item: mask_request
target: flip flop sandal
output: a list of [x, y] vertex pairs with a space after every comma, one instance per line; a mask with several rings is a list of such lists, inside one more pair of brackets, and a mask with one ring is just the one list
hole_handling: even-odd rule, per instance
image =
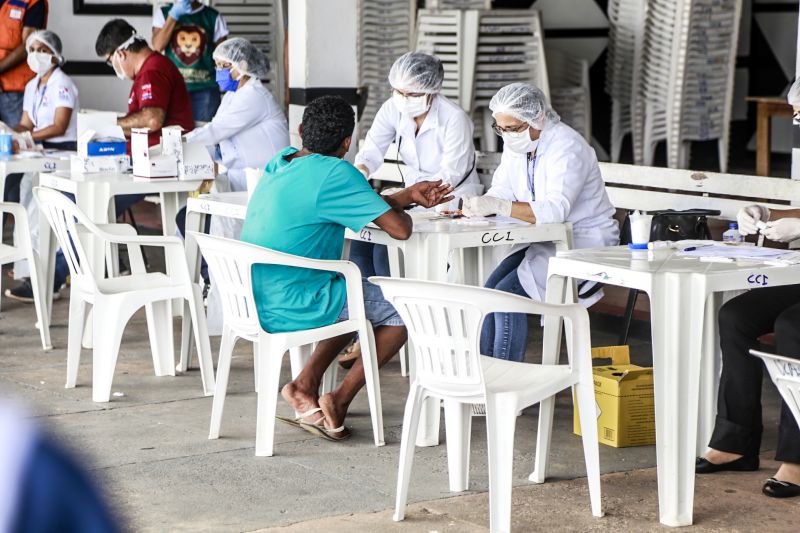
[[[314, 414], [322, 412], [321, 408], [317, 407], [318, 408], [313, 408], [305, 412], [294, 418], [281, 416], [276, 416], [276, 420], [277, 419], [289, 425], [300, 429], [304, 429], [302, 425], [304, 419]], [[325, 418], [323, 415], [321, 418], [317, 419], [316, 423]]]
[[324, 417], [313, 424], [299, 422], [300, 427], [308, 432], [331, 442], [337, 442], [347, 440], [353, 434], [343, 425], [334, 429], [329, 429], [324, 426]]
[[343, 355], [338, 358], [338, 363], [342, 368], [346, 369], [350, 369], [358, 358], [360, 358], [361, 354], [360, 343], [357, 341], [350, 345]]

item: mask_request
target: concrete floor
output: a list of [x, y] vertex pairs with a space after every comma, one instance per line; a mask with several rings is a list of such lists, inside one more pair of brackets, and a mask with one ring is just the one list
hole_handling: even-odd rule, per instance
[[[54, 351], [42, 352], [34, 326], [34, 307], [3, 299], [0, 317], [0, 394], [27, 404], [30, 413], [86, 463], [110, 499], [121, 520], [135, 531], [245, 531], [288, 526], [287, 531], [486, 531], [488, 526], [485, 430], [482, 423], [473, 424], [471, 491], [456, 497], [448, 492], [445, 448], [417, 448], [412, 478], [407, 522], [397, 525], [391, 521], [402, 415], [407, 386], [395, 360], [381, 372], [387, 445], [378, 449], [373, 446], [365, 395], [358, 396], [348, 420], [355, 434], [347, 443], [331, 443], [278, 423], [274, 458], [254, 457], [255, 403], [250, 346], [237, 346], [220, 440], [206, 440], [212, 399], [203, 397], [198, 369], [176, 377], [154, 378], [143, 313], [136, 314], [124, 336], [113, 388], [116, 394], [108, 404], [92, 403], [90, 354], [85, 350], [76, 389], [64, 390], [68, 304], [65, 298], [55, 303], [52, 333]], [[535, 407], [518, 419], [515, 447], [514, 531], [556, 530], [647, 531], [662, 529], [658, 524], [654, 447], [619, 449], [600, 446], [606, 518], [594, 520], [590, 515], [580, 439], [572, 434], [572, 403], [568, 394], [558, 397], [550, 480], [536, 487], [526, 481], [532, 467], [537, 418]], [[800, 517], [800, 502], [780, 502], [760, 496], [760, 485], [775, 469], [767, 463], [759, 473], [699, 478], [694, 512], [698, 531], [746, 531], [767, 525], [772, 531], [790, 531], [786, 516]], [[774, 449], [778, 402], [772, 386], [765, 386], [765, 452]], [[613, 344], [618, 321], [596, 316], [593, 320], [593, 346]], [[649, 364], [648, 331], [640, 325], [631, 343], [635, 362]], [[540, 329], [533, 326], [528, 361], [537, 360]], [[278, 414], [292, 414], [281, 400]], [[284, 368], [283, 382], [288, 381], [288, 368]]]

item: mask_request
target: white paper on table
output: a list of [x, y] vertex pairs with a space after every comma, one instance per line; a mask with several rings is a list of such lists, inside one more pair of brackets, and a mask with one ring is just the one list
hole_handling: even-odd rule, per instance
[[742, 259], [758, 261], [766, 261], [779, 260], [789, 262], [800, 262], [800, 253], [788, 250], [750, 246], [735, 246], [720, 244], [713, 244], [709, 245], [699, 246], [693, 250], [682, 250], [678, 252], [678, 256], [689, 257], [720, 257], [734, 259]]

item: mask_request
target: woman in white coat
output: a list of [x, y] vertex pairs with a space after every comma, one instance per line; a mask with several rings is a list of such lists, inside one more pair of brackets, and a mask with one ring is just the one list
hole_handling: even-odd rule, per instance
[[217, 68], [217, 82], [225, 93], [219, 108], [210, 122], [186, 135], [186, 141], [206, 144], [227, 170], [227, 182], [223, 179], [214, 183], [218, 191], [246, 191], [245, 168], [263, 168], [274, 155], [289, 144], [288, 125], [285, 115], [273, 96], [260, 82], [268, 76], [269, 66], [267, 58], [252, 43], [242, 38], [234, 38], [225, 41], [216, 48], [213, 55]]
[[[493, 176], [492, 186], [486, 195], [465, 199], [463, 210], [466, 216], [502, 215], [533, 223], [572, 223], [575, 248], [612, 246], [619, 243], [618, 223], [613, 219], [615, 210], [607, 196], [595, 153], [580, 134], [562, 122], [549, 105], [541, 90], [528, 84], [515, 83], [504, 87], [491, 99], [490, 106], [495, 120], [494, 131], [503, 138], [504, 148], [500, 165]], [[548, 261], [556, 252], [551, 242], [517, 245], [488, 278], [486, 286], [544, 302]], [[481, 354], [516, 361], [523, 361], [527, 342], [527, 315], [508, 313], [496, 313], [493, 318], [485, 321], [481, 337]], [[582, 303], [589, 306], [602, 296], [599, 286], [584, 284], [578, 288]]]
[[[454, 196], [472, 196], [484, 192], [475, 170], [475, 152], [473, 140], [473, 123], [465, 111], [440, 93], [444, 78], [444, 69], [438, 57], [419, 52], [409, 52], [397, 59], [390, 70], [388, 78], [394, 94], [380, 108], [355, 159], [355, 165], [367, 178], [381, 166], [390, 144], [396, 143], [400, 157], [406, 166], [403, 172], [404, 187], [422, 181], [442, 181], [454, 187]], [[354, 242], [351, 246], [351, 259], [358, 264], [364, 276], [389, 274], [386, 247]]]
[[[226, 167], [226, 174], [219, 175], [214, 182], [215, 192], [246, 191], [245, 168], [264, 168], [270, 159], [289, 144], [288, 124], [285, 115], [273, 96], [260, 81], [267, 78], [269, 67], [268, 59], [252, 43], [242, 38], [234, 38], [225, 41], [216, 48], [213, 54], [217, 69], [217, 82], [224, 94], [221, 104], [211, 122], [186, 134], [186, 141], [205, 144], [216, 160]], [[225, 217], [212, 217], [207, 230], [212, 234], [239, 239], [243, 222]], [[222, 315], [217, 293], [212, 287], [208, 296], [208, 328], [211, 335], [221, 334]], [[204, 280], [211, 284], [204, 261], [201, 270]], [[179, 227], [184, 228], [185, 211], [181, 211], [184, 216], [178, 220]]]

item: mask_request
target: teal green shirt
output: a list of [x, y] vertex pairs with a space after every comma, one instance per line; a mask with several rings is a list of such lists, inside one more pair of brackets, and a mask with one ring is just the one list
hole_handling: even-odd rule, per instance
[[[278, 251], [314, 259], [341, 260], [345, 227], [357, 232], [391, 208], [370, 187], [362, 174], [348, 162], [336, 158], [314, 154], [287, 161], [285, 157], [298, 152], [295, 148], [289, 147], [280, 152], [267, 164], [264, 175], [250, 200], [240, 240]], [[346, 297], [346, 287], [343, 278], [332, 272], [276, 265], [258, 265], [253, 268], [253, 289], [261, 326], [267, 331], [273, 333], [315, 328], [334, 323], [342, 310]]]

